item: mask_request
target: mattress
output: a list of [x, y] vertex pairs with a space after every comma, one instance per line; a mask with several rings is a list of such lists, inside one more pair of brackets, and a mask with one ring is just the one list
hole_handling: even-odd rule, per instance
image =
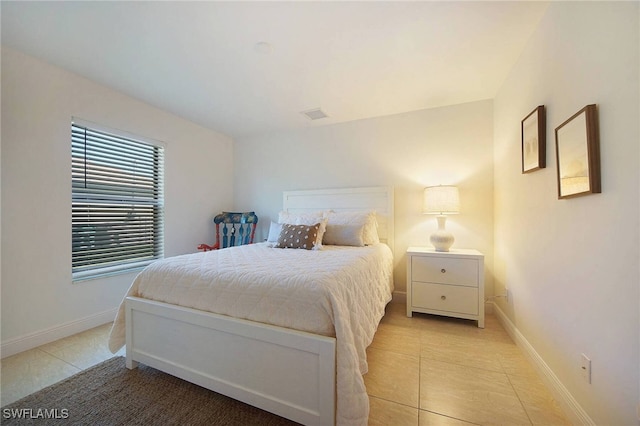
[[[273, 325], [329, 336], [336, 338], [337, 404], [336, 420], [338, 424], [366, 424], [368, 415], [368, 399], [362, 375], [367, 372], [366, 349], [371, 342], [378, 324], [384, 313], [384, 307], [391, 300], [393, 259], [389, 247], [381, 243], [363, 247], [324, 246], [322, 250], [273, 249], [267, 242], [219, 250], [173, 257], [152, 263], [137, 276], [126, 295], [144, 298]], [[120, 308], [110, 336], [109, 347], [114, 353], [125, 344], [124, 302]]]

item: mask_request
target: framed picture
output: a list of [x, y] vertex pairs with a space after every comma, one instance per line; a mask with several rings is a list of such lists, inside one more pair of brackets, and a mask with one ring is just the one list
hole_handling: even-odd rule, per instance
[[522, 173], [528, 173], [546, 167], [546, 129], [545, 106], [540, 105], [522, 120], [521, 125], [522, 157]]
[[596, 104], [586, 106], [555, 129], [557, 165], [558, 197], [560, 199], [601, 192], [600, 168], [599, 133]]

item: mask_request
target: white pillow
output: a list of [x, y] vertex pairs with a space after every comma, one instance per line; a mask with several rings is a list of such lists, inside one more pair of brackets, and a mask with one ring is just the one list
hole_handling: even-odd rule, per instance
[[325, 232], [327, 223], [326, 213], [322, 211], [302, 213], [293, 213], [285, 211], [281, 211], [279, 214], [278, 224], [306, 225], [310, 226], [320, 222], [320, 224], [316, 242], [314, 249], [321, 249], [322, 246], [323, 236]]
[[337, 225], [327, 225], [326, 231], [323, 238], [323, 244], [328, 245], [353, 246], [361, 247], [365, 245], [364, 242], [363, 235], [364, 225]]
[[370, 245], [378, 243], [380, 242], [377, 230], [377, 223], [375, 211], [368, 211], [360, 212], [356, 211], [350, 212], [338, 212], [330, 211], [328, 215], [328, 222], [327, 226], [330, 227], [333, 225], [350, 225], [363, 226], [363, 240], [365, 245]]
[[268, 235], [267, 242], [273, 243], [277, 242], [282, 229], [282, 224], [274, 223], [276, 222], [271, 221], [270, 227]]

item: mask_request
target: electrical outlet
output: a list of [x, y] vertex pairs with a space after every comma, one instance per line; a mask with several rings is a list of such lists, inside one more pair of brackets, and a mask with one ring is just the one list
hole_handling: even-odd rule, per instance
[[591, 361], [585, 354], [581, 354], [581, 372], [582, 376], [585, 380], [587, 383], [591, 384]]

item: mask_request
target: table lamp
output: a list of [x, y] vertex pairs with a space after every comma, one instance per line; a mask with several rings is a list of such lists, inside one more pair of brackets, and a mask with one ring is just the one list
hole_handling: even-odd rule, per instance
[[438, 230], [430, 236], [430, 243], [434, 246], [436, 251], [444, 252], [448, 252], [454, 241], [453, 235], [445, 229], [446, 219], [446, 215], [453, 214], [458, 214], [460, 209], [460, 204], [458, 188], [454, 186], [439, 185], [425, 188], [424, 193], [423, 214], [437, 214]]

